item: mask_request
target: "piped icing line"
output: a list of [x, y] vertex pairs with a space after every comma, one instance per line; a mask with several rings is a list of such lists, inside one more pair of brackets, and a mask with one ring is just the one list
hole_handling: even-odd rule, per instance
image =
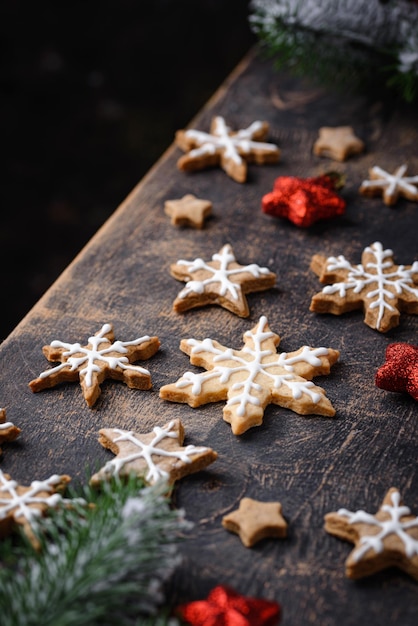
[[[0, 469], [0, 520], [4, 519], [13, 512], [14, 519], [23, 518], [30, 523], [42, 514], [41, 509], [29, 505], [43, 504], [48, 507], [53, 507], [64, 501], [61, 495], [57, 493], [53, 493], [54, 487], [62, 482], [61, 476], [53, 475], [48, 479], [41, 481], [33, 481], [27, 491], [22, 494], [17, 494], [18, 483], [14, 480], [7, 478]], [[41, 497], [37, 495], [41, 492], [46, 492], [52, 495]]]
[[392, 196], [399, 189], [411, 195], [418, 193], [418, 176], [406, 177], [405, 174], [407, 169], [407, 165], [403, 164], [392, 174], [391, 174], [378, 166], [374, 166], [371, 168], [372, 180], [366, 180], [362, 182], [362, 189], [374, 189], [385, 188], [385, 192], [388, 196]]

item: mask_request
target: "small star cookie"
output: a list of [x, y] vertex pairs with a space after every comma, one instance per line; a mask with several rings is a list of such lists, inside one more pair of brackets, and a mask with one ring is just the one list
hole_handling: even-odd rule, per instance
[[127, 476], [133, 472], [139, 476], [144, 476], [145, 481], [149, 484], [153, 484], [161, 479], [166, 480], [171, 484], [189, 474], [194, 473], [203, 469], [216, 460], [218, 454], [210, 448], [190, 445], [183, 447], [183, 443], [185, 435], [183, 425], [179, 419], [174, 419], [162, 427], [155, 426], [151, 432], [142, 434], [115, 428], [111, 429], [107, 428], [101, 429], [99, 440], [102, 446], [111, 450], [117, 457], [106, 464], [102, 469], [91, 478], [91, 484], [96, 485], [112, 476]]
[[314, 296], [311, 301], [310, 310], [317, 313], [330, 313], [336, 315], [363, 308], [365, 312], [365, 323], [372, 328], [381, 332], [385, 332], [398, 325], [401, 312], [418, 315], [418, 260], [408, 266], [394, 264], [392, 250], [383, 248], [381, 242], [375, 242], [364, 249], [362, 256], [362, 264], [352, 265], [343, 255], [327, 258], [321, 255], [314, 255], [311, 262], [311, 269], [318, 275], [321, 282], [327, 284], [322, 291]]
[[188, 194], [177, 200], [167, 200], [164, 205], [164, 209], [166, 214], [171, 217], [171, 224], [177, 226], [190, 226], [199, 229], [203, 228], [205, 219], [210, 215], [212, 208], [212, 204], [210, 201], [198, 198], [192, 194]]
[[243, 317], [248, 317], [250, 313], [248, 303], [244, 294], [266, 290], [274, 286], [276, 281], [276, 275], [267, 268], [254, 264], [244, 266], [237, 263], [231, 246], [227, 244], [222, 247], [220, 251], [212, 256], [212, 260], [208, 262], [198, 258], [191, 262], [184, 260], [180, 260], [175, 264], [171, 265], [170, 270], [171, 275], [178, 280], [186, 282], [185, 288], [181, 290], [173, 304], [173, 310], [177, 312], [183, 312], [190, 309], [212, 304], [217, 304], [237, 315]]
[[251, 547], [264, 538], [284, 538], [287, 534], [287, 524], [282, 515], [282, 508], [280, 502], [261, 502], [244, 496], [240, 501], [239, 508], [223, 517], [222, 522], [222, 526], [229, 531], [238, 534], [245, 547]]
[[33, 481], [29, 487], [21, 486], [8, 475], [0, 471], [0, 538], [8, 535], [16, 525], [21, 525], [25, 533], [35, 548], [39, 548], [39, 541], [34, 532], [33, 527], [38, 517], [47, 513], [48, 509], [55, 507], [61, 503], [68, 501], [62, 499], [61, 492], [71, 480], [67, 475], [54, 475], [43, 481]]
[[418, 346], [400, 342], [388, 344], [385, 354], [386, 361], [377, 371], [375, 378], [376, 386], [387, 391], [402, 393], [409, 393], [418, 402]]
[[332, 535], [356, 544], [346, 562], [346, 574], [349, 578], [358, 579], [375, 573], [392, 566], [399, 568], [418, 580], [418, 517], [413, 515], [408, 507], [402, 504], [399, 491], [395, 488], [391, 488], [387, 493], [377, 513], [373, 515], [361, 510], [353, 512], [343, 508], [336, 512], [328, 513], [325, 517], [325, 530]]
[[195, 171], [215, 166], [219, 166], [232, 178], [237, 182], [244, 183], [247, 177], [247, 163], [253, 162], [258, 164], [275, 163], [280, 159], [280, 152], [275, 144], [262, 142], [267, 136], [269, 129], [267, 122], [255, 121], [247, 128], [234, 132], [227, 126], [223, 117], [219, 116], [213, 118], [210, 133], [192, 129], [176, 131], [175, 142], [186, 154], [181, 157], [176, 164], [181, 171]]
[[194, 408], [208, 403], [227, 400], [223, 413], [223, 419], [230, 424], [235, 435], [241, 435], [252, 427], [261, 425], [266, 406], [272, 403], [292, 410], [300, 414], [313, 414], [333, 417], [335, 411], [322, 388], [315, 386], [311, 379], [316, 376], [329, 374], [331, 365], [338, 360], [339, 352], [328, 348], [312, 348], [305, 346], [294, 352], [277, 354], [276, 350], [281, 338], [270, 330], [266, 317], [262, 316], [255, 327], [244, 334], [244, 347], [238, 351], [225, 347], [209, 338], [202, 341], [191, 339], [181, 341], [180, 349], [190, 356], [190, 363], [206, 368], [207, 372], [199, 373], [187, 372], [175, 383], [163, 386], [160, 390], [160, 397], [166, 400], [185, 403]]
[[87, 346], [82, 346], [78, 343], [71, 344], [55, 340], [48, 346], [43, 346], [43, 353], [48, 360], [54, 362], [60, 361], [61, 364], [43, 372], [28, 384], [33, 392], [53, 387], [63, 382], [74, 382], [79, 379], [87, 406], [92, 407], [101, 394], [100, 384], [107, 378], [122, 381], [129, 387], [143, 390], [151, 388], [151, 377], [149, 371], [139, 366], [131, 365], [131, 362], [148, 359], [156, 353], [160, 345], [158, 338], [147, 335], [131, 341], [114, 341], [113, 329], [111, 324], [104, 324], [101, 329], [93, 336], [89, 338]]
[[363, 152], [365, 148], [364, 142], [355, 135], [352, 127], [348, 126], [343, 126], [339, 127], [323, 127], [319, 129], [319, 137], [315, 142], [313, 148], [314, 155], [328, 157], [338, 161], [344, 161], [349, 157]]
[[418, 201], [418, 176], [406, 177], [405, 174], [408, 166], [403, 163], [392, 175], [376, 165], [369, 170], [369, 176], [370, 180], [363, 181], [359, 189], [359, 193], [365, 196], [383, 196], [383, 200], [385, 204], [390, 206], [396, 204], [397, 200], [401, 196], [411, 201]]
[[[21, 434], [21, 429], [16, 426], [11, 422], [6, 422], [6, 410], [0, 407], [0, 443], [5, 442], [10, 442], [15, 440]], [[0, 455], [2, 451], [0, 447]]]

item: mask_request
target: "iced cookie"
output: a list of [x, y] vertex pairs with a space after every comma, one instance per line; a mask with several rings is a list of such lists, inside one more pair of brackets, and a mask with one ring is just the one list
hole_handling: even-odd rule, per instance
[[412, 201], [418, 201], [418, 176], [406, 177], [405, 174], [407, 169], [407, 165], [403, 164], [392, 174], [377, 166], [372, 167], [369, 171], [369, 176], [370, 180], [363, 181], [359, 189], [360, 194], [366, 196], [383, 196], [383, 200], [385, 204], [390, 206], [395, 204], [400, 196]]
[[[0, 407], [0, 444], [4, 442], [10, 442], [15, 440], [21, 434], [21, 429], [16, 426], [11, 422], [6, 421], [6, 410]], [[0, 446], [0, 455], [2, 451]]]

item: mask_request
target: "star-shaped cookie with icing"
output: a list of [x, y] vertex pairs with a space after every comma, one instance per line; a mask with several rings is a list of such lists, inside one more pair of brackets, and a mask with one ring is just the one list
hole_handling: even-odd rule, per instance
[[276, 274], [265, 267], [261, 267], [255, 263], [244, 266], [237, 262], [231, 245], [227, 244], [222, 247], [220, 251], [212, 256], [212, 260], [207, 262], [200, 258], [195, 259], [194, 261], [180, 260], [170, 266], [170, 274], [178, 280], [186, 282], [186, 286], [178, 294], [173, 304], [173, 310], [180, 313], [193, 308], [214, 304], [219, 305], [237, 315], [243, 317], [248, 317], [250, 313], [246, 294], [265, 290], [274, 286], [276, 282]]
[[[14, 425], [12, 422], [6, 421], [6, 411], [4, 408], [0, 408], [0, 444], [4, 442], [10, 442], [15, 440], [21, 434], [21, 429]], [[2, 451], [0, 446], [0, 455]]]
[[380, 508], [374, 516], [362, 510], [355, 512], [342, 508], [325, 516], [325, 530], [332, 535], [356, 544], [346, 561], [346, 576], [355, 580], [370, 575], [390, 567], [397, 567], [418, 580], [418, 517], [414, 516], [409, 508], [402, 504], [400, 492], [395, 488], [391, 488], [387, 493]]
[[212, 121], [210, 133], [192, 129], [176, 131], [175, 142], [186, 154], [181, 157], [176, 164], [181, 171], [193, 171], [200, 170], [215, 166], [219, 166], [232, 178], [237, 182], [244, 183], [247, 178], [247, 163], [255, 163], [259, 164], [276, 163], [280, 157], [280, 151], [275, 144], [263, 142], [269, 131], [268, 122], [256, 121], [246, 128], [234, 132], [227, 125], [224, 118], [220, 116], [215, 116]]
[[29, 386], [34, 393], [49, 388], [54, 387], [60, 383], [79, 381], [81, 386], [86, 403], [90, 408], [95, 404], [101, 393], [100, 385], [107, 378], [124, 382], [128, 387], [142, 390], [151, 389], [151, 379], [150, 372], [144, 368], [130, 363], [150, 358], [156, 353], [160, 345], [158, 338], [146, 335], [131, 341], [114, 340], [113, 326], [105, 323], [95, 335], [90, 337], [86, 346], [81, 346], [79, 342], [73, 344], [55, 340], [49, 345], [43, 347], [43, 353], [50, 362], [60, 362], [60, 364], [43, 372], [35, 379], [30, 382]]
[[385, 354], [385, 363], [376, 371], [375, 382], [377, 387], [388, 391], [402, 393], [409, 393], [418, 402], [418, 346], [402, 342], [388, 344]]
[[385, 204], [390, 206], [396, 204], [400, 196], [412, 201], [418, 201], [418, 176], [413, 176], [409, 177], [405, 176], [407, 169], [407, 165], [403, 164], [392, 174], [377, 166], [372, 167], [369, 171], [369, 176], [370, 180], [363, 181], [359, 189], [360, 194], [366, 196], [383, 196], [383, 200]]
[[280, 502], [263, 502], [247, 497], [241, 499], [238, 509], [226, 515], [222, 519], [222, 526], [229, 531], [238, 534], [244, 546], [251, 547], [264, 538], [284, 538], [287, 534], [287, 524], [282, 514], [282, 508]]
[[363, 308], [365, 312], [364, 322], [372, 328], [381, 332], [385, 332], [398, 325], [401, 312], [418, 315], [418, 260], [408, 266], [394, 264], [392, 250], [383, 248], [381, 242], [375, 242], [363, 250], [361, 264], [353, 265], [342, 255], [336, 257], [332, 256], [327, 258], [321, 255], [314, 255], [311, 262], [311, 269], [318, 275], [321, 282], [328, 285], [311, 299], [310, 310], [317, 313], [329, 313], [337, 315]]
[[329, 157], [338, 161], [344, 161], [350, 156], [362, 153], [365, 148], [364, 142], [355, 135], [352, 126], [343, 126], [339, 127], [321, 127], [319, 130], [319, 137], [315, 142], [313, 148], [314, 155]]
[[183, 446], [185, 436], [184, 427], [179, 419], [174, 419], [162, 427], [156, 426], [151, 432], [143, 434], [116, 428], [104, 428], [99, 431], [99, 441], [103, 447], [111, 450], [117, 456], [91, 477], [91, 485], [97, 485], [113, 476], [127, 477], [132, 473], [143, 477], [148, 484], [154, 484], [160, 480], [164, 480], [171, 484], [185, 476], [203, 469], [216, 460], [218, 454], [210, 448], [191, 444]]
[[270, 404], [276, 404], [300, 414], [313, 414], [333, 417], [335, 411], [322, 388], [315, 386], [311, 379], [315, 376], [329, 374], [331, 365], [338, 361], [339, 351], [323, 347], [315, 348], [304, 346], [294, 352], [277, 354], [276, 350], [281, 338], [270, 330], [266, 317], [262, 316], [256, 326], [244, 334], [244, 347], [239, 351], [226, 347], [208, 337], [202, 341], [194, 339], [181, 340], [180, 349], [190, 356], [190, 363], [203, 367], [208, 371], [201, 373], [187, 372], [175, 383], [163, 386], [160, 390], [160, 397], [166, 400], [185, 403], [194, 408], [208, 403], [227, 400], [223, 413], [223, 419], [230, 424], [235, 435], [241, 435], [252, 427], [261, 425], [265, 407]]
[[187, 194], [179, 199], [165, 201], [164, 206], [165, 213], [170, 216], [172, 225], [177, 226], [190, 226], [199, 229], [203, 228], [205, 219], [210, 215], [212, 208], [212, 203], [208, 200], [198, 198], [192, 194]]

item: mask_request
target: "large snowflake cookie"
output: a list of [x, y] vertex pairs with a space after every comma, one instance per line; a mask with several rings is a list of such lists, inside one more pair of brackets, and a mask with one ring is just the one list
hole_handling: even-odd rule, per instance
[[210, 448], [190, 444], [186, 446], [182, 446], [185, 436], [183, 425], [179, 419], [175, 419], [161, 427], [157, 426], [149, 433], [141, 434], [116, 428], [105, 428], [100, 430], [99, 442], [106, 448], [111, 450], [117, 456], [106, 464], [99, 472], [92, 476], [91, 483], [96, 486], [102, 481], [114, 476], [126, 477], [131, 473], [142, 476], [148, 484], [153, 484], [160, 480], [164, 480], [171, 484], [189, 474], [202, 470], [217, 459], [217, 453]]
[[394, 205], [400, 196], [412, 201], [418, 201], [418, 176], [406, 177], [407, 165], [403, 164], [392, 174], [377, 166], [372, 167], [369, 171], [369, 176], [370, 180], [363, 181], [359, 189], [360, 194], [367, 196], [383, 196], [383, 200], [386, 205]]
[[63, 499], [61, 493], [71, 479], [65, 475], [53, 475], [44, 481], [34, 480], [29, 487], [20, 485], [9, 476], [0, 470], [0, 538], [8, 535], [16, 525], [21, 525], [25, 533], [36, 549], [40, 544], [34, 528], [39, 517], [47, 514], [48, 510], [68, 501]]
[[317, 313], [330, 313], [336, 315], [363, 308], [365, 312], [365, 324], [381, 332], [385, 332], [398, 325], [401, 312], [412, 314], [418, 314], [418, 260], [408, 266], [394, 264], [392, 250], [383, 248], [381, 242], [375, 242], [364, 249], [361, 264], [353, 265], [342, 255], [336, 257], [332, 256], [327, 258], [321, 255], [315, 255], [311, 262], [311, 268], [327, 286], [311, 300], [310, 310]]
[[180, 260], [170, 266], [170, 274], [178, 280], [186, 282], [186, 286], [180, 291], [173, 304], [173, 309], [177, 312], [183, 312], [192, 308], [213, 304], [217, 304], [241, 317], [247, 317], [250, 313], [247, 300], [244, 294], [266, 290], [274, 286], [276, 282], [276, 274], [265, 267], [261, 267], [257, 264], [241, 265], [237, 262], [231, 246], [227, 244], [222, 247], [220, 251], [212, 256], [212, 260], [207, 262], [198, 257], [193, 261]]
[[190, 356], [190, 363], [206, 368], [206, 372], [201, 373], [187, 372], [175, 383], [163, 386], [160, 390], [160, 397], [169, 401], [186, 403], [194, 408], [207, 403], [227, 400], [223, 413], [224, 420], [230, 423], [234, 434], [240, 435], [250, 428], [262, 424], [265, 406], [272, 403], [292, 410], [300, 414], [314, 414], [333, 417], [335, 411], [322, 388], [315, 386], [311, 379], [315, 376], [329, 374], [331, 365], [335, 363], [340, 355], [338, 351], [322, 347], [314, 348], [304, 346], [294, 352], [277, 354], [276, 350], [281, 338], [270, 330], [266, 317], [262, 316], [256, 326], [251, 330], [244, 333], [244, 347], [238, 351], [224, 346], [209, 338], [202, 341], [193, 339], [181, 340], [180, 349]]
[[192, 129], [176, 131], [175, 142], [186, 154], [181, 157], [177, 163], [179, 169], [185, 171], [192, 171], [199, 170], [214, 166], [220, 166], [234, 180], [241, 183], [245, 182], [247, 177], [247, 163], [253, 162], [258, 164], [275, 163], [280, 159], [280, 151], [275, 144], [263, 142], [269, 131], [268, 122], [255, 121], [249, 127], [234, 132], [227, 126], [223, 117], [217, 115], [212, 121], [210, 133]]
[[[13, 423], [6, 420], [6, 410], [0, 407], [0, 443], [5, 442], [10, 442], [15, 440], [21, 433], [21, 429], [14, 425]], [[0, 447], [0, 455], [2, 451]]]
[[355, 547], [346, 561], [346, 574], [349, 578], [356, 579], [364, 577], [390, 567], [395, 567], [399, 568], [418, 580], [418, 517], [413, 515], [408, 507], [402, 504], [400, 493], [396, 488], [391, 488], [387, 493], [380, 508], [374, 516], [362, 510], [355, 512], [342, 508], [325, 516], [325, 531], [337, 537], [354, 543]]
[[138, 360], [145, 360], [153, 356], [159, 348], [160, 343], [157, 337], [144, 336], [130, 341], [115, 341], [112, 324], [104, 324], [99, 332], [89, 338], [87, 346], [82, 346], [78, 343], [71, 344], [56, 340], [48, 346], [43, 346], [43, 353], [48, 360], [54, 362], [60, 362], [60, 364], [43, 372], [28, 384], [33, 392], [53, 387], [60, 383], [80, 381], [84, 397], [89, 408], [94, 405], [101, 393], [100, 384], [107, 378], [122, 381], [129, 387], [143, 390], [151, 388], [151, 379], [150, 372], [145, 368], [130, 364]]

